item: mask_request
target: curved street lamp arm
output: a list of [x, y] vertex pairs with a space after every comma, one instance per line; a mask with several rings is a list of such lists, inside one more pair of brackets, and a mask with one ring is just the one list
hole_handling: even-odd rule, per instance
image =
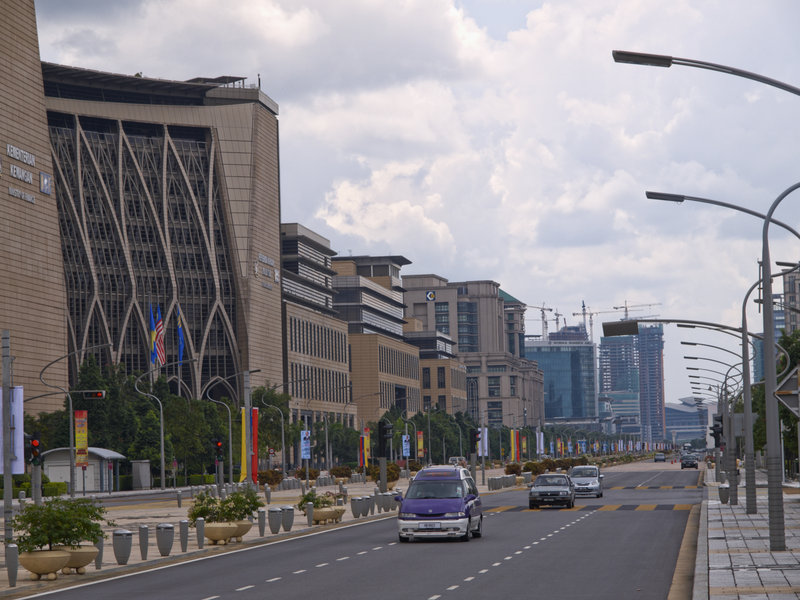
[[611, 55], [616, 62], [669, 68], [674, 65], [694, 67], [753, 80], [800, 96], [800, 88], [785, 83], [759, 74], [728, 66], [699, 60], [675, 57], [666, 55], [650, 54], [618, 50], [614, 50]]
[[51, 366], [57, 362], [81, 352], [86, 352], [94, 349], [114, 346], [110, 343], [106, 343], [102, 344], [99, 344], [73, 351], [56, 359], [45, 365], [40, 372], [39, 378], [43, 385], [47, 387], [56, 388], [63, 392], [63, 389], [58, 386], [52, 384], [48, 384], [44, 379], [44, 372]]

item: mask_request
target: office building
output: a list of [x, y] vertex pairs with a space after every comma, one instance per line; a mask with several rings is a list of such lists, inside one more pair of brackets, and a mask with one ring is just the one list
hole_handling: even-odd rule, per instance
[[332, 280], [336, 293], [333, 300], [335, 310], [339, 318], [348, 323], [348, 335], [351, 351], [351, 367], [352, 399], [357, 408], [360, 426], [376, 421], [388, 410], [395, 407], [413, 415], [422, 409], [420, 389], [420, 365], [418, 348], [404, 341], [404, 291], [401, 285], [400, 269], [410, 262], [403, 256], [361, 256], [337, 257], [331, 261], [336, 274]]
[[[53, 184], [54, 170], [52, 163], [34, 4], [31, 0], [8, 0], [3, 3], [0, 21], [0, 133], [0, 276], [4, 295], [0, 304], [0, 331], [8, 331], [10, 338], [9, 354], [14, 360], [6, 375], [8, 382], [24, 388], [26, 400], [55, 391], [41, 383], [39, 376], [44, 367], [75, 348], [67, 344], [66, 309], [67, 305], [59, 230], [59, 216]], [[64, 395], [60, 393], [27, 401], [25, 407], [30, 414], [63, 408]], [[43, 374], [46, 382], [62, 388], [68, 386], [67, 359], [53, 363]]]
[[403, 275], [406, 303], [406, 317], [420, 320], [424, 330], [436, 330], [454, 337], [456, 344], [456, 354], [466, 367], [467, 410], [475, 420], [493, 427], [504, 425], [510, 427], [539, 427], [544, 425], [543, 375], [537, 364], [524, 358], [524, 321], [525, 305], [500, 289], [499, 283], [491, 281], [450, 282], [439, 275]]
[[706, 425], [709, 419], [708, 407], [692, 397], [679, 398], [679, 403], [665, 403], [665, 412], [666, 440], [678, 445], [698, 439], [705, 440], [708, 429]]
[[[280, 213], [277, 104], [256, 86], [246, 84], [243, 77], [198, 78], [183, 82], [114, 74], [42, 62], [44, 86], [64, 266], [68, 351], [77, 351], [70, 365], [73, 375], [86, 347], [111, 344], [95, 352], [102, 363], [122, 363], [129, 373], [151, 370], [151, 310], [163, 320], [165, 366], [155, 372], [166, 376], [172, 391], [193, 397], [228, 396], [241, 402], [246, 391], [243, 372], [260, 368], [259, 379], [281, 383], [283, 375], [280, 264]], [[184, 340], [183, 364], [178, 366], [180, 321]]]
[[356, 427], [356, 408], [351, 399], [348, 323], [338, 318], [333, 301], [334, 294], [333, 279], [336, 273], [332, 266], [332, 258], [336, 253], [330, 248], [330, 241], [298, 223], [283, 223], [281, 227], [282, 253], [281, 260], [282, 272], [285, 343], [284, 354], [286, 363], [281, 390], [291, 395], [290, 406], [291, 422], [302, 420], [308, 425], [319, 422], [339, 422], [348, 427]]

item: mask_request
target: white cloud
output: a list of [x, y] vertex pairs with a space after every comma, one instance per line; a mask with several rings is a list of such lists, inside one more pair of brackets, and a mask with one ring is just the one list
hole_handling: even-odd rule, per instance
[[[760, 220], [722, 208], [691, 203], [678, 206], [644, 199], [645, 189], [715, 198], [764, 213], [782, 190], [800, 178], [796, 165], [800, 142], [799, 98], [752, 81], [679, 65], [664, 69], [613, 63], [613, 48], [667, 54], [727, 64], [800, 86], [800, 52], [793, 25], [800, 20], [800, 5], [790, 0], [761, 3], [739, 0], [653, 2], [649, 0], [581, 0], [523, 3], [513, 0], [348, 0], [174, 1], [106, 2], [37, 0], [43, 59], [97, 69], [179, 79], [200, 75], [241, 74], [253, 81], [260, 72], [264, 91], [280, 103], [283, 217], [321, 231], [339, 252], [404, 254], [413, 260], [406, 272], [434, 272], [450, 279], [493, 279], [525, 302], [559, 307], [573, 325], [583, 299], [595, 311], [624, 303], [660, 303], [660, 315], [737, 324], [744, 292], [758, 275]], [[688, 395], [686, 377], [673, 339], [666, 354], [668, 399]], [[797, 243], [774, 231], [773, 256], [786, 260], [797, 255]], [[798, 223], [800, 202], [792, 197], [782, 204], [775, 218]], [[538, 333], [537, 314], [532, 314], [531, 333]]]

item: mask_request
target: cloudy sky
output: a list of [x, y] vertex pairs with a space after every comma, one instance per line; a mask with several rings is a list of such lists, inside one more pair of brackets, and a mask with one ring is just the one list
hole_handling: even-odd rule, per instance
[[[800, 97], [745, 79], [690, 67], [654, 68], [613, 63], [611, 50], [620, 49], [672, 55], [731, 66], [800, 86], [800, 48], [796, 36], [800, 4], [793, 0], [550, 0], [114, 0], [36, 0], [42, 60], [113, 72], [179, 80], [200, 76], [238, 75], [256, 84], [280, 105], [282, 220], [302, 223], [328, 238], [338, 254], [402, 254], [412, 261], [404, 273], [435, 273], [454, 281], [489, 278], [530, 306], [546, 306], [562, 314], [559, 324], [577, 325], [583, 301], [595, 315], [595, 341], [601, 334], [600, 322], [622, 317], [614, 306], [640, 306], [629, 315], [710, 321], [739, 326], [744, 293], [758, 277], [762, 220], [739, 212], [698, 203], [672, 204], [645, 199], [645, 189], [717, 199], [765, 214], [778, 194], [800, 179]], [[680, 346], [681, 339], [738, 349], [732, 336], [700, 334], [666, 327], [666, 400], [691, 395], [686, 353], [727, 361], [732, 357], [712, 349]], [[800, 244], [779, 228], [773, 228], [771, 248], [774, 260], [797, 261]], [[800, 229], [800, 191], [782, 203], [774, 217]], [[529, 308], [528, 334], [542, 333], [540, 310]], [[749, 311], [752, 330], [762, 330], [756, 308]]]

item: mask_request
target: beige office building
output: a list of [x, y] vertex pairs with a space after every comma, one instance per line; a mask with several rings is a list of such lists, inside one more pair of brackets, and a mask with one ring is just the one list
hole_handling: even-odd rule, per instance
[[[67, 353], [66, 300], [57, 204], [53, 186], [53, 175], [34, 4], [32, 0], [4, 0], [0, 22], [0, 160], [0, 299], [0, 330], [9, 331], [12, 368], [9, 374], [12, 385], [24, 386], [26, 399], [55, 390], [40, 383], [39, 374], [46, 365]], [[37, 399], [26, 404], [26, 410], [33, 413], [63, 408], [64, 396], [60, 394]], [[62, 387], [67, 386], [67, 362], [59, 360], [45, 371], [44, 378], [48, 383]]]

